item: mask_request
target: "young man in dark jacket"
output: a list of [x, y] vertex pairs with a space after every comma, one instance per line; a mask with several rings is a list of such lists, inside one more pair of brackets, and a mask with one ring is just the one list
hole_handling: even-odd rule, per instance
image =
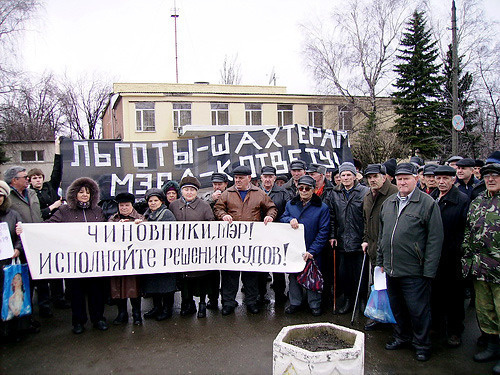
[[400, 163], [396, 169], [396, 175], [398, 194], [393, 195], [384, 202], [380, 216], [380, 231], [377, 255], [377, 266], [383, 267], [387, 280], [387, 287], [391, 308], [396, 321], [394, 327], [393, 340], [386, 344], [386, 350], [395, 350], [407, 346], [412, 343], [416, 351], [416, 358], [420, 361], [427, 361], [430, 357], [430, 346], [431, 310], [430, 304], [431, 290], [431, 280], [435, 277], [440, 258], [443, 240], [443, 228], [440, 212], [436, 202], [427, 194], [417, 189], [417, 169], [412, 163]]

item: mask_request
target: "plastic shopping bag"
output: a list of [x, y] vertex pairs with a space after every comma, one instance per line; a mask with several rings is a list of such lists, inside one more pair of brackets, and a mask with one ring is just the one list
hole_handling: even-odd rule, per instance
[[297, 281], [300, 285], [309, 290], [321, 292], [323, 288], [324, 281], [321, 273], [316, 263], [313, 259], [309, 259], [307, 262], [305, 267], [301, 274], [297, 275]]
[[32, 314], [32, 310], [30, 293], [28, 264], [19, 264], [19, 259], [17, 265], [13, 259], [13, 264], [3, 268], [4, 276], [4, 280], [2, 302], [1, 317], [3, 321], [10, 320], [19, 317]]
[[366, 317], [370, 318], [375, 321], [383, 323], [390, 323], [395, 324], [396, 322], [390, 306], [388, 294], [387, 289], [379, 290], [375, 290], [374, 286], [372, 285], [370, 294], [364, 314]]

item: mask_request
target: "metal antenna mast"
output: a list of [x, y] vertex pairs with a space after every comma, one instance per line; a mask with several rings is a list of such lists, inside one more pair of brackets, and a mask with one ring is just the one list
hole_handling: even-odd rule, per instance
[[[452, 106], [452, 115], [455, 116], [459, 114], [458, 101], [458, 59], [457, 36], [457, 28], [456, 11], [455, 0], [453, 0], [452, 3], [452, 68], [452, 99], [453, 97]], [[458, 153], [458, 132], [452, 126], [452, 154], [455, 155]]]
[[174, 7], [172, 11], [171, 17], [174, 18], [174, 25], [175, 45], [175, 55], [176, 75], [176, 83], [179, 83], [178, 64], [178, 57], [177, 38], [177, 18], [179, 17], [178, 12], [178, 10], [176, 6], [176, 1], [174, 0]]

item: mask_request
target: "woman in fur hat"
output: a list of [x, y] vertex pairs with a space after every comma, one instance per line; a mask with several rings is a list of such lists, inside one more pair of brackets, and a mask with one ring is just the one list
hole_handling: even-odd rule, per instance
[[[145, 319], [151, 319], [155, 318], [158, 321], [164, 320], [172, 316], [174, 299], [174, 294], [176, 290], [176, 274], [165, 273], [163, 274], [156, 274], [144, 275], [141, 280], [142, 289], [144, 293], [153, 297], [153, 308], [143, 315]], [[145, 198], [148, 205], [148, 208], [144, 214], [146, 221], [174, 221], [176, 220], [173, 214], [165, 205], [166, 199], [165, 195], [161, 189], [153, 188], [146, 191]]]
[[[78, 335], [84, 331], [84, 326], [87, 321], [87, 313], [85, 303], [86, 297], [88, 301], [88, 308], [91, 322], [96, 329], [103, 331], [107, 330], [108, 326], [105, 320], [104, 315], [105, 293], [108, 287], [109, 279], [101, 277], [94, 278], [82, 278], [68, 279], [67, 281], [71, 283], [71, 301], [73, 332]], [[75, 180], [68, 188], [66, 194], [67, 205], [61, 206], [47, 222], [55, 223], [72, 222], [102, 222], [106, 221], [102, 209], [98, 206], [99, 198], [99, 189], [97, 183], [92, 178], [83, 177]]]
[[[10, 234], [14, 250], [13, 258], [21, 257], [25, 263], [23, 249], [20, 238], [16, 233], [16, 224], [22, 220], [18, 212], [10, 209], [11, 204], [9, 196], [10, 192], [10, 188], [5, 181], [0, 181], [0, 222], [4, 222], [8, 224]], [[30, 326], [31, 316], [23, 316], [4, 322], [0, 322], [0, 338], [7, 338], [16, 341], [21, 338], [20, 334], [23, 330], [27, 330]], [[13, 259], [4, 259], [0, 261], [0, 296], [3, 296], [4, 275], [3, 268], [11, 264]]]
[[[128, 322], [127, 303], [129, 297], [132, 308], [133, 325], [142, 325], [140, 287], [139, 283], [140, 277], [132, 274], [126, 276], [115, 276], [110, 278], [111, 294], [111, 298], [115, 299], [118, 310], [118, 314], [113, 324], [118, 325], [123, 324]], [[109, 222], [132, 222], [139, 223], [144, 220], [144, 216], [138, 213], [133, 206], [135, 202], [135, 196], [130, 193], [121, 193], [116, 196], [114, 200], [118, 205], [118, 212], [108, 219]]]

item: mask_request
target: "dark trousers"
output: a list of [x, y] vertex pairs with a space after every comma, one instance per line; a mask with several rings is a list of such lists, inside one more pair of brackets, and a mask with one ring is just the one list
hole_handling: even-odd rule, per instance
[[50, 302], [53, 302], [64, 299], [64, 294], [63, 279], [52, 279], [50, 280], [34, 280], [34, 286], [36, 287], [38, 296], [38, 306], [43, 307], [49, 307]]
[[[363, 263], [364, 253], [355, 251], [357, 252], [337, 252], [339, 263], [339, 286], [338, 290], [340, 291], [339, 295], [343, 295], [353, 303], [355, 300]], [[369, 269], [368, 262], [366, 261], [363, 273], [363, 279], [361, 283], [360, 294], [359, 293], [360, 299], [366, 301], [368, 296], [368, 281]]]
[[285, 295], [286, 283], [285, 277], [285, 273], [273, 273], [273, 283], [272, 287], [275, 293], [275, 296]]
[[416, 349], [430, 350], [431, 345], [429, 334], [431, 327], [431, 308], [430, 304], [431, 294], [431, 279], [420, 277], [393, 277], [387, 276], [387, 287], [391, 308], [395, 318], [396, 322], [394, 326], [394, 339], [403, 342], [411, 342]]
[[211, 272], [209, 276], [209, 281], [210, 285], [208, 289], [209, 290], [208, 295], [209, 300], [214, 302], [218, 301], [219, 296], [220, 292], [221, 274], [221, 272], [217, 270], [218, 271]]
[[101, 278], [86, 278], [66, 279], [71, 282], [72, 294], [71, 302], [72, 314], [72, 324], [83, 324], [87, 323], [86, 298], [88, 303], [88, 308], [91, 322], [94, 323], [104, 319], [104, 308], [106, 291], [109, 281], [107, 278], [99, 277]]
[[[139, 316], [140, 318], [141, 312], [141, 297], [136, 297], [138, 298], [130, 298], [130, 300], [132, 308], [132, 312], [134, 316]], [[116, 304], [118, 308], [118, 312], [121, 313], [127, 313], [127, 299], [129, 298], [124, 298], [122, 299], [116, 299]]]
[[[223, 306], [230, 306], [237, 307], [236, 297], [239, 287], [240, 271], [221, 271], [222, 302]], [[242, 282], [245, 289], [245, 303], [248, 305], [252, 305], [257, 303], [259, 290], [258, 289], [258, 272], [241, 271], [241, 276]]]
[[455, 280], [455, 278], [446, 278], [448, 279], [433, 280], [432, 285], [432, 294], [431, 301], [432, 313], [433, 329], [439, 332], [443, 327], [447, 336], [455, 335], [460, 336], [464, 329], [465, 310], [464, 307], [464, 284], [463, 280]]
[[[333, 305], [333, 297], [334, 277], [335, 273], [334, 268], [334, 264], [335, 264], [338, 272], [339, 267], [338, 258], [334, 260], [334, 249], [328, 243], [323, 250], [321, 254], [321, 270], [324, 281], [324, 285], [322, 293], [322, 305], [325, 310]], [[338, 273], [336, 273], [337, 279], [338, 281]], [[337, 292], [336, 296], [340, 295]]]

